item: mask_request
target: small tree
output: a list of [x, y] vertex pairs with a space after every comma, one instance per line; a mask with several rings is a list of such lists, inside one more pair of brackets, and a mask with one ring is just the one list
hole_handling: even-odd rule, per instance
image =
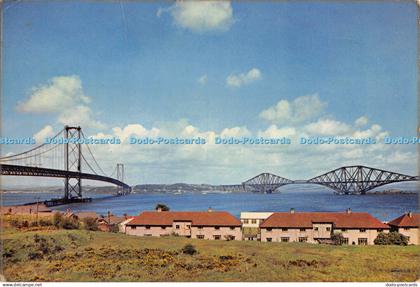
[[75, 219], [66, 217], [65, 219], [64, 217], [61, 223], [61, 227], [64, 229], [79, 229], [79, 222]]
[[158, 203], [155, 208], [155, 210], [158, 210], [159, 209], [163, 211], [169, 211], [170, 209], [168, 206], [162, 203]]
[[58, 228], [60, 228], [63, 218], [63, 215], [59, 212], [55, 212], [53, 218], [53, 225]]
[[182, 249], [182, 253], [190, 255], [193, 255], [197, 253], [197, 251], [195, 247], [191, 244], [189, 244], [185, 245]]
[[400, 233], [396, 232], [385, 233], [381, 232], [374, 241], [375, 246], [376, 245], [407, 245], [408, 243], [408, 238]]
[[96, 218], [88, 217], [83, 219], [83, 225], [84, 229], [92, 231], [96, 231], [98, 230], [98, 226]]
[[344, 241], [344, 235], [343, 237], [342, 233], [333, 233], [331, 237], [332, 242], [333, 240], [334, 245], [342, 245]]

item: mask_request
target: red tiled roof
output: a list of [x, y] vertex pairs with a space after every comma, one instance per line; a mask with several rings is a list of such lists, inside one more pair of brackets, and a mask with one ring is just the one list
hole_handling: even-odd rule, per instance
[[241, 226], [241, 221], [229, 213], [224, 211], [200, 212], [183, 212], [163, 211], [159, 212], [155, 211], [145, 211], [128, 223], [127, 225], [138, 225], [142, 226], [146, 225], [155, 226], [171, 226], [174, 221], [190, 221], [192, 226]]
[[412, 213], [411, 216], [409, 214], [405, 214], [389, 222], [388, 224], [393, 226], [402, 227], [419, 227], [420, 225], [420, 214], [418, 213]]
[[312, 228], [312, 223], [333, 223], [335, 228], [365, 228], [367, 229], [372, 228], [387, 229], [390, 227], [367, 213], [361, 212], [353, 212], [349, 213], [343, 212], [297, 212], [293, 213], [287, 212], [275, 212], [260, 225], [261, 228], [274, 228], [278, 227], [291, 228], [295, 227], [298, 228]]

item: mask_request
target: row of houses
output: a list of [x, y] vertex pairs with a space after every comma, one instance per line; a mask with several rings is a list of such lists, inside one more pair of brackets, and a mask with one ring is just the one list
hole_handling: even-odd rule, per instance
[[[288, 212], [241, 212], [240, 220], [228, 212], [211, 210], [196, 212], [185, 212], [163, 211], [159, 209], [155, 211], [145, 211], [136, 216], [115, 216], [110, 212], [106, 215], [99, 215], [94, 212], [73, 212], [69, 209], [62, 215], [77, 219], [92, 218], [96, 220], [99, 230], [104, 231], [117, 231], [136, 236], [154, 236], [161, 237], [173, 235], [197, 239], [218, 240], [256, 240], [266, 242], [293, 242], [328, 243], [335, 233], [341, 233], [343, 237], [343, 244], [358, 245], [372, 245], [378, 234], [382, 232], [386, 233], [396, 231], [407, 237], [409, 244], [420, 244], [420, 214], [408, 212], [388, 222], [382, 222], [368, 213], [364, 212], [353, 212], [349, 209], [343, 212], [296, 212], [293, 208]], [[51, 216], [53, 211], [42, 204], [32, 204], [32, 205], [8, 207], [4, 206], [0, 209], [2, 215], [35, 214], [41, 216]]]
[[333, 234], [341, 233], [343, 237], [343, 244], [358, 245], [371, 245], [379, 233], [384, 232], [396, 231], [408, 237], [409, 244], [419, 244], [419, 236], [420, 214], [409, 212], [387, 223], [382, 222], [368, 213], [364, 212], [353, 212], [349, 209], [344, 212], [297, 212], [293, 209], [288, 212], [271, 212], [267, 213], [249, 212], [241, 213], [241, 221], [227, 211], [214, 211], [210, 209], [203, 212], [179, 212], [158, 210], [154, 211], [146, 211], [128, 219], [120, 226], [120, 230], [129, 235], [162, 237], [174, 235], [197, 239], [218, 240], [259, 240], [265, 242], [290, 242], [327, 243], [332, 239]]

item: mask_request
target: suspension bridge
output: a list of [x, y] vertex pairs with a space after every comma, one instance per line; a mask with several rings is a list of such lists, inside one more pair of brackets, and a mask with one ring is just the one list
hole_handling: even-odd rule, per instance
[[117, 164], [113, 172], [109, 175], [106, 174], [98, 163], [88, 144], [85, 143], [87, 138], [80, 127], [66, 126], [49, 141], [52, 143], [45, 143], [41, 145], [24, 152], [3, 157], [0, 158], [0, 167], [1, 175], [12, 176], [30, 176], [39, 177], [64, 178], [64, 195], [61, 202], [71, 202], [83, 200], [82, 185], [82, 179], [100, 181], [110, 183], [117, 186], [117, 195], [124, 195], [131, 192], [131, 188], [128, 184], [124, 183], [124, 165], [120, 163]]
[[344, 166], [307, 180], [292, 180], [270, 173], [262, 173], [246, 181], [239, 185], [221, 185], [223, 191], [246, 191], [262, 193], [272, 193], [284, 185], [295, 184], [315, 184], [327, 187], [340, 194], [366, 194], [368, 191], [380, 186], [393, 183], [413, 181], [420, 181], [419, 176], [412, 176], [399, 173], [360, 165]]

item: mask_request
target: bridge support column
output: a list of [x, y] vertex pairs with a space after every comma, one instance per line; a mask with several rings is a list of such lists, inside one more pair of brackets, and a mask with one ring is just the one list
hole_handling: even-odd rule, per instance
[[[124, 182], [124, 164], [121, 163], [117, 163], [117, 179], [122, 182]], [[130, 191], [126, 191], [124, 187], [118, 186], [118, 191], [116, 192], [120, 195], [122, 195], [129, 192]]]
[[[64, 162], [65, 165], [64, 168], [67, 171], [71, 171], [81, 173], [81, 161], [82, 153], [80, 140], [81, 136], [81, 127], [75, 127], [65, 126], [65, 136], [66, 142], [64, 146], [64, 155], [65, 153]], [[82, 181], [80, 176], [74, 177], [67, 176], [65, 179], [65, 186], [64, 199], [68, 200], [72, 198], [82, 198]]]

